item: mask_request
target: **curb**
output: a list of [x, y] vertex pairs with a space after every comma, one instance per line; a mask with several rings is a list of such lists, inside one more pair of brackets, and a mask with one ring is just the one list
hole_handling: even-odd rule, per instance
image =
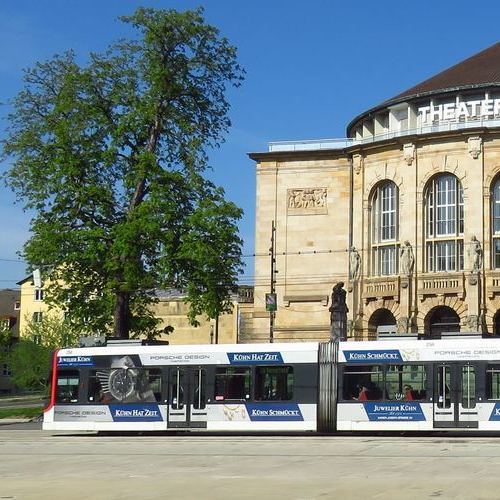
[[0, 426], [4, 426], [21, 423], [27, 423], [31, 421], [31, 418], [7, 418], [3, 419], [0, 419]]

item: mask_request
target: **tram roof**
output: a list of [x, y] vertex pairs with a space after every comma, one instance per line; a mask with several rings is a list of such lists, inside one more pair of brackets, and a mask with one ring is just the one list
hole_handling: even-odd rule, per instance
[[194, 353], [258, 352], [303, 352], [318, 351], [319, 342], [300, 342], [298, 343], [277, 343], [235, 344], [211, 344], [189, 345], [157, 345], [115, 344], [107, 346], [93, 347], [69, 348], [62, 349], [58, 352], [58, 356], [89, 355], [140, 354], [147, 354], [164, 352], [173, 354]]

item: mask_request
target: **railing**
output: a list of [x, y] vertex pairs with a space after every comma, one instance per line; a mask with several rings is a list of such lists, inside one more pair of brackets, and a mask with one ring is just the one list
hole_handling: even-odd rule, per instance
[[453, 274], [448, 274], [442, 277], [439, 277], [434, 274], [430, 275], [420, 275], [418, 281], [418, 295], [421, 300], [427, 295], [450, 295], [454, 294], [462, 298], [465, 296], [465, 288], [464, 273], [455, 273]]
[[374, 300], [381, 298], [392, 298], [395, 300], [399, 300], [399, 277], [395, 276], [396, 277], [387, 277], [367, 278], [364, 282], [364, 290], [362, 295], [365, 301]]
[[487, 272], [486, 281], [487, 294], [490, 299], [493, 299], [495, 295], [500, 295], [500, 273], [497, 271], [491, 271]]
[[269, 143], [269, 152], [292, 151], [298, 151], [335, 149], [344, 149], [353, 146], [367, 144], [404, 136], [413, 135], [417, 135], [444, 132], [474, 128], [500, 128], [500, 119], [480, 119], [464, 122], [448, 122], [431, 125], [425, 125], [410, 129], [388, 132], [360, 139], [348, 138], [341, 138], [312, 140], [290, 141], [277, 141]]
[[331, 149], [343, 149], [356, 144], [356, 140], [348, 138], [340, 138], [336, 139], [309, 140], [295, 141], [289, 141], [269, 142], [269, 152], [292, 151], [314, 150]]
[[250, 286], [239, 286], [238, 289], [237, 295], [237, 299], [239, 303], [253, 303], [254, 301], [254, 288]]

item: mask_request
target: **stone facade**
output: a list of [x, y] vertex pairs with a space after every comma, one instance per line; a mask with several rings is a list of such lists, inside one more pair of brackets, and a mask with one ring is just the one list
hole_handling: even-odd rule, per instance
[[276, 286], [278, 305], [274, 328], [274, 341], [315, 340], [327, 338], [329, 334], [329, 317], [328, 306], [332, 285], [338, 281], [347, 280], [349, 235], [346, 226], [349, 212], [351, 167], [349, 158], [343, 154], [315, 152], [302, 154], [263, 155], [257, 165], [256, 250], [255, 270], [256, 278], [253, 317], [250, 332], [245, 341], [269, 341], [269, 314], [265, 309], [265, 295], [270, 289], [270, 246], [272, 221], [276, 226]]
[[[494, 318], [500, 308], [500, 270], [495, 270], [492, 261], [491, 215], [492, 187], [500, 172], [500, 133], [491, 131], [483, 135], [458, 133], [417, 136], [410, 142], [387, 140], [342, 151], [280, 152], [259, 153], [251, 155], [257, 162], [256, 257], [255, 308], [253, 314], [252, 339], [266, 341], [269, 337], [269, 314], [265, 310], [264, 298], [270, 287], [270, 259], [269, 252], [272, 220], [276, 225], [276, 287], [279, 307], [275, 317], [274, 337], [276, 341], [326, 339], [329, 335], [329, 296], [332, 286], [339, 281], [345, 281], [348, 294], [351, 335], [357, 338], [370, 338], [373, 334], [372, 318], [381, 308], [391, 312], [399, 331], [426, 332], [426, 317], [438, 306], [448, 306], [459, 316], [461, 330], [482, 329], [488, 332], [495, 331]], [[446, 172], [456, 177], [463, 187], [464, 225], [463, 232], [464, 268], [453, 272], [428, 272], [425, 259], [425, 193], [431, 179]], [[406, 240], [411, 248], [414, 260], [411, 274], [400, 272], [385, 276], [378, 275], [372, 267], [373, 198], [376, 187], [387, 180], [393, 181], [398, 191], [398, 235], [394, 243], [399, 251]], [[467, 252], [473, 238], [478, 242], [483, 257], [480, 269], [474, 269]], [[352, 246], [360, 257], [358, 277], [348, 271], [354, 265], [349, 256]]]

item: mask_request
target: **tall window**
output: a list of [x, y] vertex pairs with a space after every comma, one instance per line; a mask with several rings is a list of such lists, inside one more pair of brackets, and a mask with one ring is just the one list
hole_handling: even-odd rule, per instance
[[32, 316], [32, 319], [33, 323], [41, 323], [43, 319], [43, 312], [34, 312]]
[[377, 187], [372, 200], [372, 269], [374, 275], [392, 275], [398, 272], [398, 247], [397, 243], [398, 235], [398, 188], [393, 182], [389, 181], [381, 184]]
[[492, 207], [492, 248], [493, 252], [492, 261], [494, 269], [500, 269], [500, 176], [496, 181], [493, 186], [491, 199]]
[[464, 220], [463, 190], [460, 182], [454, 175], [444, 174], [436, 177], [431, 181], [426, 192], [426, 259], [428, 272], [445, 271], [453, 271], [464, 270], [464, 246], [463, 242]]

